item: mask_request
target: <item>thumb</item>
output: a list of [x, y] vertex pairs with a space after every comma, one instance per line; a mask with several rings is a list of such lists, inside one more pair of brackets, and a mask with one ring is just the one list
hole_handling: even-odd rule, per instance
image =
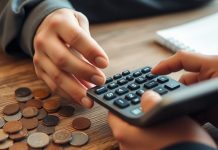
[[141, 100], [141, 106], [144, 113], [145, 111], [145, 113], [149, 111], [157, 105], [161, 100], [161, 96], [157, 93], [153, 91], [149, 90], [151, 91], [147, 91], [142, 95]]

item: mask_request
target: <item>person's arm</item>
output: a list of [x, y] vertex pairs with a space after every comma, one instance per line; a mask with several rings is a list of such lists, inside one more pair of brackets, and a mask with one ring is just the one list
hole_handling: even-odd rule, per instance
[[0, 12], [0, 44], [3, 50], [12, 55], [20, 55], [22, 50], [23, 51], [30, 56], [33, 56], [33, 39], [36, 31], [38, 27], [42, 21], [47, 15], [56, 10], [62, 8], [68, 8], [72, 9], [72, 7], [70, 3], [66, 0], [19, 0], [21, 1], [13, 0], [0, 0], [0, 7], [1, 5]]

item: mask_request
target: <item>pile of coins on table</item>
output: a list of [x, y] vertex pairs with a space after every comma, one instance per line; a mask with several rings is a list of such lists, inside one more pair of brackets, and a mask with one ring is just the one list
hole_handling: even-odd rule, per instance
[[[55, 131], [55, 126], [57, 126], [60, 121], [58, 116], [59, 115], [65, 117], [73, 117], [75, 109], [72, 105], [61, 105], [61, 101], [57, 98], [52, 98], [51, 94], [48, 90], [42, 89], [37, 89], [32, 91], [26, 87], [20, 87], [15, 92], [15, 96], [18, 103], [11, 104], [4, 107], [3, 112], [4, 116], [0, 118], [0, 149], [18, 150], [39, 149], [53, 150], [54, 149], [62, 149], [64, 145], [78, 146], [82, 146], [88, 143], [89, 137], [86, 133], [81, 131], [90, 128], [91, 122], [88, 118], [82, 117], [75, 118], [72, 123], [72, 127], [77, 131], [72, 132], [65, 129], [62, 129]], [[57, 116], [54, 113], [58, 114]]]

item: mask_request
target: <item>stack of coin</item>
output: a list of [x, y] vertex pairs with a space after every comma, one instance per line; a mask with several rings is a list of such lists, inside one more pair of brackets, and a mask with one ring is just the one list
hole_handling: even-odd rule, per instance
[[29, 88], [25, 87], [21, 87], [15, 90], [15, 96], [17, 101], [20, 102], [26, 102], [31, 99], [33, 98], [32, 92]]

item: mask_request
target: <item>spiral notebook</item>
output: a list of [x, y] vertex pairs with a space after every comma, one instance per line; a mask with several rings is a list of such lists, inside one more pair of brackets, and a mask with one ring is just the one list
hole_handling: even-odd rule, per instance
[[196, 20], [174, 27], [162, 30], [156, 32], [156, 36], [157, 38], [155, 40], [162, 45], [166, 47], [175, 52], [181, 50], [193, 51], [204, 54], [211, 55], [218, 55], [218, 13], [215, 13], [215, 14]]

